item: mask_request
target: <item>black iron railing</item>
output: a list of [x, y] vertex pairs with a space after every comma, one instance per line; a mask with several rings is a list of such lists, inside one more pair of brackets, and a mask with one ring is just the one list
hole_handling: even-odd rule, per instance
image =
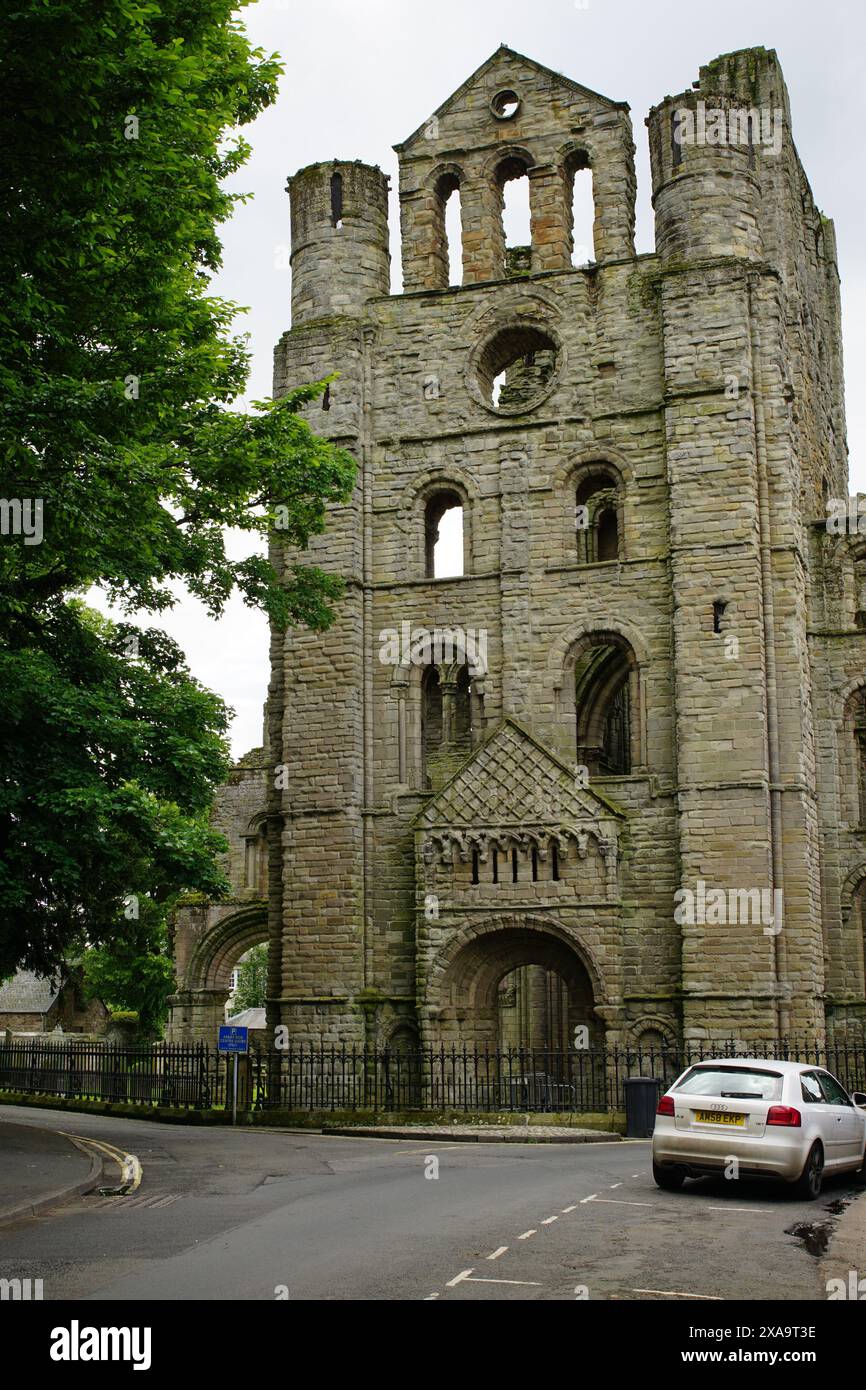
[[[807, 1039], [748, 1043], [748, 1049], [731, 1039], [677, 1047], [605, 1048], [567, 1051], [544, 1049], [500, 1050], [461, 1046], [392, 1051], [333, 1045], [293, 1045], [282, 1051], [254, 1046], [239, 1067], [238, 1108], [299, 1111], [554, 1112], [604, 1112], [624, 1109], [624, 1082], [631, 1076], [653, 1076], [667, 1086], [690, 1064], [711, 1057], [746, 1055], [800, 1061], [828, 1068], [850, 1090], [866, 1090], [866, 1043], [843, 1043], [821, 1046]], [[233, 1061], [202, 1043], [127, 1047], [69, 1041], [17, 1040], [0, 1044], [0, 1091], [158, 1106], [217, 1108], [231, 1104]]]
[[0, 1090], [148, 1105], [164, 1105], [203, 1108], [212, 1105], [222, 1078], [215, 1053], [203, 1044], [185, 1045], [158, 1044], [153, 1046], [128, 1047], [97, 1043], [14, 1040], [8, 1043], [0, 1042]]

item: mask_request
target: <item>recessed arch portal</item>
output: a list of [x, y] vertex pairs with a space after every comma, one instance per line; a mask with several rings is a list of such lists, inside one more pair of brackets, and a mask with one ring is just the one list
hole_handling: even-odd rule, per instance
[[[514, 1042], [564, 1051], [578, 1026], [586, 1027], [590, 1045], [603, 1042], [604, 1030], [595, 1006], [605, 997], [597, 969], [585, 949], [567, 929], [546, 918], [517, 914], [508, 918], [471, 924], [456, 932], [435, 963], [429, 975], [429, 1001], [435, 1034], [430, 1041], [447, 1043], [467, 1041], [494, 1049]], [[503, 994], [507, 995], [517, 972], [523, 972], [524, 988], [534, 979], [537, 986], [534, 1005], [531, 998], [529, 1006], [543, 1009], [542, 990], [550, 988], [551, 1013], [547, 1023], [536, 1018], [534, 1035], [512, 1038], [503, 1032]]]
[[231, 907], [185, 908], [180, 911], [175, 926], [173, 949], [177, 975], [177, 991], [171, 998], [167, 1037], [172, 1042], [204, 1041], [213, 1046], [219, 1026], [225, 1021], [225, 1006], [229, 998], [233, 968], [248, 950], [269, 940], [266, 902], [258, 901], [234, 912]]
[[232, 970], [241, 956], [252, 947], [268, 941], [267, 916], [265, 906], [261, 904], [253, 908], [235, 913], [221, 920], [202, 936], [191, 958], [184, 983], [187, 989], [220, 989], [229, 987]]

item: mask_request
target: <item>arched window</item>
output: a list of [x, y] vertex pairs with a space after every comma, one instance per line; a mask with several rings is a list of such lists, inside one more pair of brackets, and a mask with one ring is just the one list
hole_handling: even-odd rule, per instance
[[593, 563], [619, 559], [621, 555], [621, 498], [617, 478], [609, 471], [602, 469], [593, 470], [578, 483], [575, 494], [575, 526], [577, 557], [579, 563]]
[[343, 225], [343, 181], [342, 174], [336, 170], [331, 177], [330, 184], [331, 216], [332, 224], [337, 230], [341, 230]]
[[260, 897], [267, 896], [268, 851], [267, 830], [267, 822], [263, 817], [256, 825], [251, 825], [250, 830], [245, 837], [244, 887], [248, 890], [254, 892]]
[[455, 747], [459, 750], [469, 753], [472, 743], [471, 735], [472, 729], [471, 682], [468, 666], [464, 665], [459, 670], [454, 689], [453, 722], [453, 739]]
[[854, 591], [855, 625], [860, 629], [866, 629], [866, 555], [859, 555], [854, 562]]
[[563, 172], [566, 183], [566, 199], [568, 210], [569, 251], [572, 265], [579, 268], [595, 260], [594, 245], [594, 220], [595, 214], [592, 172], [587, 151], [573, 151], [565, 161]]
[[438, 669], [434, 665], [425, 670], [422, 680], [422, 734], [423, 768], [425, 777], [429, 776], [429, 770], [441, 747], [443, 739], [443, 711], [442, 692]]
[[839, 747], [840, 768], [841, 816], [849, 829], [858, 829], [866, 827], [866, 686], [860, 686], [850, 693], [845, 701], [842, 713], [842, 735]]
[[857, 784], [857, 802], [860, 826], [866, 825], [866, 692], [861, 690], [856, 693], [852, 711], [852, 723]]
[[422, 788], [436, 791], [455, 773], [471, 752], [477, 731], [475, 726], [480, 716], [479, 698], [473, 694], [471, 675], [467, 664], [455, 664], [450, 667], [431, 665], [424, 670], [421, 683]]
[[631, 654], [629, 648], [602, 638], [587, 647], [578, 658], [575, 665], [575, 696], [577, 761], [588, 768], [590, 777], [627, 775], [631, 772], [632, 762]]
[[438, 263], [438, 282], [443, 287], [463, 284], [462, 212], [459, 175], [454, 171], [448, 171], [440, 176], [436, 184], [435, 192], [437, 208], [437, 234], [434, 254]]
[[[509, 156], [497, 166], [495, 177], [500, 194], [505, 254], [504, 274], [531, 270], [531, 238], [530, 193], [527, 161], [519, 156]], [[519, 250], [523, 255], [515, 255]]]
[[464, 521], [463, 500], [459, 494], [451, 490], [441, 490], [428, 498], [425, 509], [425, 572], [427, 577], [438, 578], [458, 576], [464, 574]]
[[596, 551], [598, 562], [618, 559], [618, 524], [615, 506], [607, 506], [598, 511], [596, 526]]

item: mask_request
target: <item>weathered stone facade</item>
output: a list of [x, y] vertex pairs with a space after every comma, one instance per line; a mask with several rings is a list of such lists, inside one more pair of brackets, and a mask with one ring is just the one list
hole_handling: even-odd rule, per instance
[[[270, 1018], [300, 1040], [507, 1043], [515, 1034], [508, 1015], [556, 980], [556, 1039], [584, 1024], [593, 1040], [863, 1034], [866, 1015], [862, 897], [866, 876], [866, 538], [827, 533], [826, 499], [848, 497], [838, 278], [832, 224], [817, 211], [792, 140], [786, 90], [775, 53], [754, 49], [716, 59], [687, 93], [667, 98], [648, 115], [657, 252], [634, 255], [635, 176], [629, 111], [503, 46], [398, 150], [404, 293], [390, 294], [386, 178], [378, 169], [340, 161], [305, 168], [292, 178], [292, 326], [275, 349], [274, 395], [337, 372], [326, 402], [308, 408], [313, 429], [350, 448], [360, 465], [355, 493], [308, 555], [347, 580], [332, 630], [273, 635], [268, 757], [286, 781], [228, 832], [237, 846], [255, 814], [270, 813], [270, 904], [282, 929], [270, 939]], [[572, 266], [572, 178], [588, 167], [594, 184], [594, 261]], [[532, 248], [506, 248], [501, 214], [505, 182], [528, 176]], [[464, 574], [437, 579], [430, 563], [441, 515], [462, 506]], [[463, 284], [449, 287], [445, 202], [460, 189]], [[722, 113], [735, 133], [748, 110], [758, 118], [745, 139], [709, 139], [707, 113]], [[762, 138], [761, 113], [778, 123], [779, 148]], [[760, 916], [761, 893], [781, 910]], [[694, 894], [690, 921], [677, 890]]]

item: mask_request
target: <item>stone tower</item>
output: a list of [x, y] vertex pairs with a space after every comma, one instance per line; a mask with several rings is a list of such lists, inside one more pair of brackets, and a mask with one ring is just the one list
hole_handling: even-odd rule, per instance
[[[866, 538], [827, 531], [827, 507], [848, 495], [838, 281], [832, 225], [816, 209], [792, 139], [788, 98], [775, 52], [758, 49], [727, 55], [704, 67], [695, 86], [649, 113], [656, 253], [634, 255], [634, 143], [627, 109], [503, 46], [398, 147], [403, 293], [390, 293], [386, 179], [377, 168], [340, 162], [311, 166], [291, 178], [293, 323], [275, 350], [274, 394], [337, 373], [326, 400], [307, 409], [312, 428], [352, 450], [359, 468], [352, 502], [335, 509], [308, 557], [347, 582], [330, 632], [274, 634], [269, 712], [269, 763], [287, 771], [270, 793], [270, 905], [282, 928], [271, 941], [270, 1016], [300, 1041], [567, 1044], [578, 1026], [594, 1041], [863, 1035], [866, 1006], [862, 893], [866, 877]], [[502, 214], [508, 184], [528, 181], [531, 246], [509, 247]], [[594, 212], [589, 263], [574, 264], [573, 187], [591, 178]], [[462, 522], [462, 561], [442, 574], [440, 536]], [[450, 199], [459, 197], [463, 273], [448, 242]]]

